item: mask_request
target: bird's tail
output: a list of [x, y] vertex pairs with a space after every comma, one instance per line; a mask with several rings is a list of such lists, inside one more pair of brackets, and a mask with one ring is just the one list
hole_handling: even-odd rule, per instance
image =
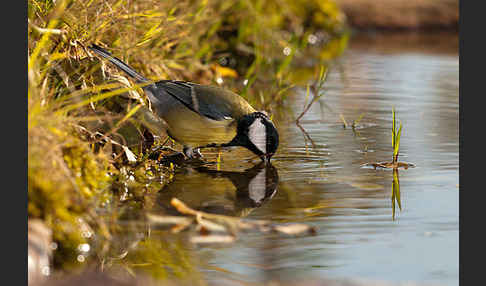
[[149, 80], [137, 72], [135, 70], [119, 59], [113, 56], [109, 52], [95, 44], [93, 44], [88, 48], [94, 52], [98, 55], [108, 60], [120, 69], [133, 78], [139, 82], [148, 82]]

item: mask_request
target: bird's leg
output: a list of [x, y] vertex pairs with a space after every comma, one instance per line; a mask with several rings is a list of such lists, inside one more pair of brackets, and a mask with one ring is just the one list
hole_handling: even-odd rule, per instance
[[194, 154], [196, 158], [202, 158], [203, 156], [200, 151], [200, 148], [195, 148], [193, 151]]
[[193, 148], [186, 146], [183, 147], [183, 152], [187, 158], [191, 159], [193, 156]]
[[203, 156], [200, 152], [199, 148], [194, 148], [186, 146], [184, 146], [183, 151], [183, 152], [186, 156], [189, 159], [198, 158], [202, 158]]
[[171, 147], [167, 146], [156, 146], [152, 151], [152, 152], [161, 151], [174, 151], [172, 152], [177, 153], [180, 152], [176, 150]]

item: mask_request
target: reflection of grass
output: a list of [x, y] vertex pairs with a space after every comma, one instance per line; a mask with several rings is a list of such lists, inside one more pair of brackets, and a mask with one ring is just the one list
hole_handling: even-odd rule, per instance
[[[314, 142], [310, 136], [300, 124], [300, 120], [305, 114], [309, 110], [313, 103], [320, 99], [324, 94], [322, 91], [322, 88], [327, 78], [328, 70], [327, 66], [321, 65], [319, 73], [313, 85], [311, 87], [309, 84], [307, 85], [305, 102], [304, 105], [304, 109], [301, 113], [297, 118], [295, 122], [304, 135], [304, 139], [306, 142], [306, 148], [307, 146], [307, 138], [311, 142], [314, 149], [316, 146]], [[310, 95], [312, 89], [313, 98], [309, 104], [307, 102]]]
[[395, 204], [397, 204], [401, 212], [401, 209], [402, 211], [401, 204], [400, 189], [399, 180], [399, 176], [398, 169], [394, 167], [393, 171], [393, 175], [392, 194], [391, 198], [392, 202], [392, 215], [393, 221], [395, 218]]
[[[105, 245], [104, 250], [97, 253], [101, 263], [100, 270], [109, 273], [127, 274], [132, 277], [150, 277], [160, 282], [155, 285], [207, 285], [202, 275], [199, 270], [199, 267], [204, 266], [204, 262], [193, 255], [193, 250], [187, 246], [187, 241], [185, 236], [170, 236], [166, 230], [154, 229], [139, 221], [121, 221], [113, 222], [116, 229], [112, 231], [113, 239], [108, 245]], [[142, 283], [136, 285], [146, 285]]]
[[182, 240], [170, 241], [166, 240], [159, 237], [147, 238], [143, 240], [131, 251], [128, 254], [124, 260], [120, 262], [128, 272], [134, 273], [139, 270], [149, 273], [153, 277], [159, 280], [168, 280], [179, 279], [183, 282], [191, 282], [191, 285], [207, 285], [202, 276], [197, 269], [197, 261], [193, 256], [191, 251]]

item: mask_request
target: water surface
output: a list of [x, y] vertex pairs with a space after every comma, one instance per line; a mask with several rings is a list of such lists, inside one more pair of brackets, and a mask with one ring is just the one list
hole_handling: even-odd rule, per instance
[[[459, 152], [459, 79], [457, 35], [440, 35], [363, 35], [351, 39], [349, 47], [331, 67], [327, 80], [325, 95], [310, 108], [297, 126], [294, 121], [303, 109], [306, 99], [306, 86], [296, 87], [285, 102], [282, 111], [275, 114], [274, 120], [280, 133], [281, 144], [270, 169], [254, 167], [238, 155], [251, 156], [242, 149], [223, 153], [221, 170], [195, 168], [178, 170], [171, 184], [159, 192], [157, 202], [158, 209], [168, 210], [170, 197], [177, 197], [192, 207], [211, 212], [279, 222], [304, 222], [317, 227], [317, 235], [290, 237], [252, 232], [241, 234], [234, 244], [210, 246], [188, 246], [192, 259], [203, 262], [197, 267], [204, 280], [217, 285], [257, 285], [270, 281], [305, 281], [322, 278], [330, 279], [347, 278], [394, 283], [413, 282], [420, 285], [458, 285]], [[392, 106], [403, 125], [399, 160], [414, 163], [417, 167], [399, 171], [401, 211], [397, 205], [393, 216], [392, 191], [393, 171], [362, 167], [366, 163], [392, 160], [391, 142]], [[349, 124], [361, 117], [356, 128], [344, 128], [342, 118]]]
[[[205, 274], [209, 281], [227, 285], [249, 284], [272, 280], [305, 280], [311, 278], [354, 278], [402, 283], [410, 281], [428, 285], [458, 285], [458, 266], [459, 178], [458, 174], [459, 78], [457, 36], [447, 34], [436, 36], [361, 36], [351, 40], [350, 46], [332, 67], [327, 80], [325, 96], [313, 105], [301, 120], [301, 125], [309, 137], [291, 121], [302, 111], [305, 101], [305, 87], [297, 88], [286, 104], [294, 113], [293, 118], [285, 114], [275, 119], [281, 134], [281, 145], [273, 164], [278, 171], [279, 183], [273, 198], [247, 214], [248, 218], [273, 220], [281, 222], [305, 222], [318, 227], [318, 235], [294, 238], [249, 233], [243, 236], [233, 245], [220, 248], [203, 247], [198, 250], [200, 255], [207, 258], [210, 265], [225, 269], [229, 272], [207, 270]], [[363, 163], [391, 160], [391, 108], [396, 108], [397, 116], [403, 126], [399, 160], [415, 163], [416, 167], [399, 171], [402, 210], [397, 210], [393, 220], [391, 199], [393, 171], [362, 168]], [[349, 124], [364, 114], [356, 129], [343, 128], [341, 114]], [[223, 197], [214, 194], [214, 199]]]

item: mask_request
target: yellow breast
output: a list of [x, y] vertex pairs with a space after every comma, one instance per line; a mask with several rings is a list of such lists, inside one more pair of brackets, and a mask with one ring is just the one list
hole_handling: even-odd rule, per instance
[[164, 119], [167, 123], [169, 127], [168, 130], [171, 137], [180, 143], [192, 147], [202, 146], [215, 143], [216, 144], [220, 144], [227, 143], [233, 139], [236, 135], [236, 121], [233, 119], [217, 121], [202, 116], [182, 106], [181, 108], [176, 108], [165, 114]]

